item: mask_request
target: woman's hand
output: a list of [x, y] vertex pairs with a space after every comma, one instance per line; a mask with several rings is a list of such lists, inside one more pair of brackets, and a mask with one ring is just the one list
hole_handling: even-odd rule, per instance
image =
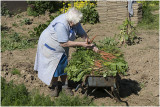
[[86, 42], [81, 42], [81, 46], [87, 48], [92, 49], [94, 46], [94, 44], [89, 44]]
[[99, 50], [95, 45], [92, 50], [97, 53], [98, 53]]

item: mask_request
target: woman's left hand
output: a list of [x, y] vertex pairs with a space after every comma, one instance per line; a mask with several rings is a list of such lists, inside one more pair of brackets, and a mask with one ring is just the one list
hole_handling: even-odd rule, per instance
[[99, 49], [95, 46], [94, 46], [92, 50], [97, 53]]

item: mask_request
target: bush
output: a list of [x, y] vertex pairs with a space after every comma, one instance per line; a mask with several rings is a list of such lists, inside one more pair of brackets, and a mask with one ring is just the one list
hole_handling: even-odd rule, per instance
[[1, 98], [2, 106], [9, 106], [13, 105], [11, 106], [23, 105], [27, 105], [29, 100], [29, 94], [26, 88], [23, 84], [17, 86], [13, 85], [13, 82], [12, 81], [8, 83], [7, 84], [4, 78], [2, 78], [1, 81], [2, 85], [1, 86]]
[[93, 105], [92, 106], [95, 104], [91, 103], [91, 99], [89, 99], [89, 98], [85, 96], [81, 98], [78, 96], [69, 96], [65, 93], [63, 91], [59, 94], [61, 95], [56, 99], [55, 100], [55, 105], [58, 106], [86, 106], [91, 105], [89, 106]]
[[139, 27], [147, 29], [158, 29], [159, 27], [159, 14], [157, 15], [152, 15], [154, 14], [150, 13], [156, 9], [158, 10], [159, 9], [159, 5], [156, 4], [160, 2], [150, 1], [144, 1], [140, 3], [142, 3], [142, 16], [143, 16], [142, 20], [138, 25]]
[[63, 7], [62, 6], [62, 2], [58, 1], [27, 1], [28, 5], [29, 5], [27, 9], [28, 15], [35, 16], [37, 16], [45, 13], [45, 11], [50, 11], [48, 12], [52, 13], [59, 10], [59, 8]]
[[11, 50], [20, 49], [24, 49], [32, 47], [34, 47], [34, 46], [36, 43], [37, 42], [29, 41], [29, 39], [23, 36], [23, 37], [19, 35], [21, 34], [16, 33], [16, 32], [12, 34], [8, 34], [7, 32], [3, 31], [2, 31], [1, 46], [1, 52], [4, 52], [6, 50]]
[[32, 92], [28, 92], [24, 84], [16, 85], [13, 84], [13, 81], [12, 81], [8, 83], [6, 81], [2, 76], [1, 78], [1, 105], [4, 106], [82, 106], [93, 105], [93, 104], [89, 98], [85, 97], [81, 98], [78, 96], [67, 96], [66, 93], [62, 92], [58, 98], [53, 101], [52, 102], [50, 98], [47, 94], [47, 96], [44, 96], [44, 94], [40, 95], [38, 90], [32, 90]]
[[33, 37], [37, 38], [38, 39], [37, 37], [39, 37], [43, 31], [45, 29], [46, 29], [52, 20], [59, 15], [60, 15], [60, 12], [57, 12], [57, 14], [53, 16], [50, 16], [50, 20], [47, 21], [46, 24], [41, 24], [34, 28], [34, 31], [29, 31], [30, 36]]
[[45, 97], [44, 95], [40, 95], [38, 92], [38, 91], [31, 93], [29, 93], [24, 84], [16, 85], [13, 84], [13, 81], [12, 81], [8, 83], [7, 83], [5, 79], [1, 77], [1, 101], [2, 106], [30, 106], [28, 105], [33, 106], [53, 106], [54, 104], [54, 102], [50, 100], [51, 99], [47, 96]]
[[5, 3], [3, 3], [1, 9], [1, 15], [4, 16], [8, 16], [6, 15], [11, 16], [11, 13], [7, 8]]
[[99, 21], [99, 17], [98, 13], [95, 8], [95, 6], [91, 5], [88, 3], [87, 5], [82, 8], [81, 7], [81, 11], [83, 14], [82, 24], [83, 22], [84, 24], [88, 22], [88, 23], [93, 24], [100, 22]]

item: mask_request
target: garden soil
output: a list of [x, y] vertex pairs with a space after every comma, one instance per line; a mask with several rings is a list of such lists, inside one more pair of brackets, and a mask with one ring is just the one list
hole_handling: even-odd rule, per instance
[[[139, 39], [135, 45], [121, 47], [122, 51], [124, 54], [125, 59], [128, 63], [129, 68], [127, 76], [121, 76], [120, 87], [119, 92], [120, 96], [123, 101], [127, 101], [130, 106], [159, 106], [159, 30], [142, 30], [138, 29], [138, 33], [137, 34]], [[37, 76], [37, 72], [33, 70], [35, 57], [36, 53], [36, 49], [37, 45], [36, 44], [35, 48], [31, 48], [23, 50], [19, 50], [7, 51], [1, 53], [1, 76], [5, 78], [8, 82], [9, 81], [13, 80], [15, 84], [19, 84], [24, 83], [28, 90], [30, 91], [34, 89], [39, 89], [40, 93], [43, 93], [48, 96], [51, 92], [48, 87], [48, 86], [41, 82]], [[13, 31], [21, 34], [26, 36], [30, 36], [28, 32], [41, 23], [45, 23], [49, 18], [47, 13], [44, 15], [37, 17], [27, 16], [26, 12], [18, 14], [21, 17], [17, 18], [17, 15], [10, 17], [1, 17], [2, 22], [1, 23], [5, 26], [9, 28], [9, 32]], [[89, 31], [88, 34], [91, 38], [92, 36], [97, 35], [95, 42], [102, 40], [106, 37], [113, 36], [119, 33], [119, 29], [112, 27], [114, 26], [110, 27], [105, 30], [104, 29], [106, 26], [102, 24], [104, 23], [94, 24], [95, 25], [88, 24], [82, 25], [86, 31]], [[89, 96], [88, 97], [92, 98], [95, 104], [101, 106], [125, 106], [126, 104], [122, 102], [118, 102], [110, 97], [103, 89], [99, 89]], [[30, 18], [34, 22], [30, 25], [20, 25], [25, 18]], [[22, 75], [14, 75], [10, 73], [14, 68], [18, 69]], [[70, 48], [70, 53], [69, 60], [71, 57], [71, 53], [75, 51], [75, 48]], [[77, 94], [83, 96], [79, 91], [74, 94]], [[19, 26], [13, 26], [13, 23], [15, 23]], [[76, 40], [81, 42], [81, 39]]]

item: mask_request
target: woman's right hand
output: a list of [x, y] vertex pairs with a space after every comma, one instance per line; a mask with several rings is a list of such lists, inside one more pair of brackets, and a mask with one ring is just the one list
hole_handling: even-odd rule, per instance
[[83, 47], [91, 49], [94, 47], [94, 44], [89, 44], [86, 42], [81, 42], [82, 47]]

